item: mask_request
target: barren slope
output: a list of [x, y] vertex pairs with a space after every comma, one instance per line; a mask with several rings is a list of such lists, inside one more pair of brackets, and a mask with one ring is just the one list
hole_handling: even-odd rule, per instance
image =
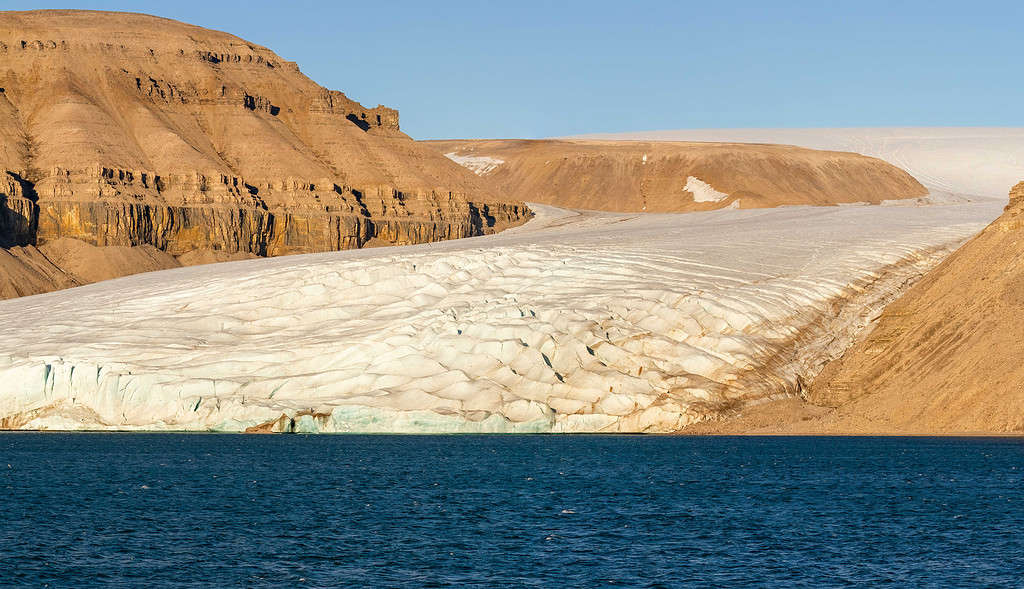
[[49, 292], [140, 273], [188, 266], [249, 259], [258, 257], [251, 253], [204, 249], [194, 250], [175, 257], [148, 244], [137, 246], [95, 246], [73, 238], [60, 238], [38, 246], [20, 246], [0, 249], [0, 300]]
[[1014, 187], [1004, 214], [886, 308], [871, 331], [841, 357], [829, 363], [813, 382], [804, 400], [793, 398], [740, 409], [727, 419], [690, 426], [690, 433], [1024, 433], [1024, 272], [1024, 182]]
[[0, 300], [43, 293], [81, 285], [32, 246], [19, 246], [11, 248], [0, 248]]
[[426, 141], [425, 143], [484, 177], [513, 198], [567, 207], [612, 211], [680, 212], [717, 209], [722, 207], [759, 208], [798, 204], [879, 203], [885, 200], [921, 197], [928, 191], [909, 174], [881, 160], [850, 153], [811, 150], [787, 145], [677, 142], [516, 140]]
[[39, 246], [23, 246], [4, 249], [0, 247], [0, 299], [39, 294], [133, 274], [179, 267], [183, 264], [170, 255], [149, 245], [131, 247], [123, 246], [97, 247], [75, 239], [62, 238]]
[[9, 246], [72, 237], [97, 245], [151, 245], [175, 255], [202, 248], [270, 255], [354, 248], [373, 240], [388, 243], [415, 243], [487, 233], [523, 220], [527, 209], [496, 197], [473, 175], [400, 132], [397, 111], [385, 107], [365, 108], [340, 92], [323, 89], [270, 50], [231, 35], [160, 18], [136, 14], [55, 10], [30, 12], [0, 12], [0, 202], [0, 245]]
[[846, 431], [929, 432], [1024, 432], [1024, 231], [1024, 181], [1014, 188], [1005, 214], [950, 257], [884, 312], [873, 332], [843, 357], [829, 365], [813, 385], [809, 399], [814, 404], [840, 407], [823, 422], [823, 429]]

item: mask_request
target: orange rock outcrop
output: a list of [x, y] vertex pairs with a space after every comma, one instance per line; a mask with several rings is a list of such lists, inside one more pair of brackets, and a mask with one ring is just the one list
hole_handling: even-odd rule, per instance
[[276, 255], [360, 247], [368, 242], [406, 244], [485, 234], [521, 222], [530, 214], [525, 206], [497, 195], [472, 174], [400, 132], [397, 111], [381, 106], [368, 109], [339, 92], [322, 88], [272, 51], [234, 36], [170, 20], [139, 14], [49, 10], [28, 12], [0, 12], [0, 247], [28, 245], [69, 237], [100, 246], [150, 245], [176, 256], [198, 249]]

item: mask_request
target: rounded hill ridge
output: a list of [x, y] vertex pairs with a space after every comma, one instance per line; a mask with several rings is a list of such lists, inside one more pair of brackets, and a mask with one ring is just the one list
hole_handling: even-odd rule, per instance
[[714, 142], [559, 140], [464, 140], [426, 142], [430, 146], [471, 170], [511, 197], [559, 206], [619, 212], [685, 212], [724, 208], [762, 208], [786, 205], [878, 204], [884, 201], [924, 197], [929, 192], [910, 174], [886, 161], [850, 152], [816, 150], [787, 145]]
[[338, 91], [323, 88], [270, 50], [229, 34], [141, 14], [82, 11], [0, 12], [0, 171], [13, 188], [5, 191], [2, 214], [23, 216], [23, 231], [12, 240], [21, 246], [69, 236], [97, 245], [153, 245], [175, 255], [202, 248], [270, 255], [343, 249], [375, 243], [415, 243], [484, 234], [522, 221], [528, 214], [527, 207], [496, 195], [475, 176], [400, 132], [398, 111], [382, 106], [367, 108]]

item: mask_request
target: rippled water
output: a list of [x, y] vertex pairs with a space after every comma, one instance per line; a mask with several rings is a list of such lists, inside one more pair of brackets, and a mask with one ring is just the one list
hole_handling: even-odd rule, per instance
[[1018, 586], [1024, 582], [1024, 440], [983, 438], [723, 438], [616, 436], [278, 436], [99, 434], [1, 434], [0, 439], [0, 582], [37, 585], [244, 586], [505, 587], [821, 586], [863, 584], [902, 586]]

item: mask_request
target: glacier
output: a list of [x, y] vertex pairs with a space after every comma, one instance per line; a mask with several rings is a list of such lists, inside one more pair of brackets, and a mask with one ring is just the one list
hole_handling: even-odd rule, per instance
[[447, 242], [242, 261], [141, 274], [63, 291], [0, 302], [4, 347], [0, 354], [0, 427], [8, 429], [81, 430], [341, 432], [668, 432], [747, 403], [801, 393], [802, 386], [829, 359], [843, 352], [889, 300], [999, 214], [1000, 202], [984, 201], [929, 206], [799, 207], [678, 214], [627, 214], [572, 211], [534, 204], [535, 219], [501, 234]]

